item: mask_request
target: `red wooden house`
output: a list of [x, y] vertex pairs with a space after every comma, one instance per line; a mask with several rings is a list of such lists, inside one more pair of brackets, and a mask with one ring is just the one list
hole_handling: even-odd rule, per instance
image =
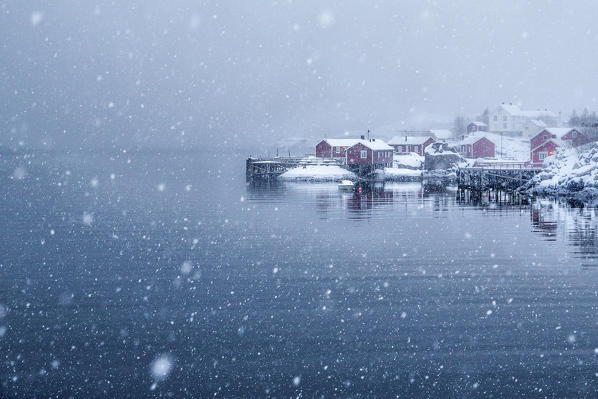
[[571, 146], [576, 147], [587, 143], [592, 140], [575, 128], [545, 128], [530, 139], [530, 156], [531, 162], [534, 167], [542, 167], [545, 158], [554, 154], [558, 147], [567, 146]]
[[346, 158], [346, 150], [350, 147], [356, 144], [360, 140], [356, 139], [324, 139], [316, 145], [316, 157], [325, 158]]
[[495, 144], [484, 136], [474, 135], [465, 137], [459, 144], [458, 147], [459, 152], [463, 157], [468, 158], [491, 158], [495, 157]]
[[393, 148], [381, 140], [371, 139], [373, 140], [359, 140], [358, 143], [350, 147], [347, 151], [347, 165], [354, 166], [362, 166], [369, 165], [375, 168], [391, 167], [393, 160]]
[[413, 152], [423, 156], [425, 148], [436, 141], [433, 138], [428, 136], [406, 136], [402, 137], [396, 136], [390, 140], [389, 145], [393, 147], [395, 152], [398, 154], [407, 154]]
[[486, 123], [478, 121], [474, 121], [467, 125], [467, 133], [474, 133], [478, 131], [488, 131], [488, 126]]
[[562, 146], [564, 143], [559, 139], [555, 138], [551, 138], [531, 150], [531, 163], [533, 167], [542, 167], [545, 159], [550, 156], [554, 155], [558, 147]]
[[577, 147], [592, 141], [590, 138], [578, 130], [574, 128], [572, 128], [565, 134], [561, 136], [562, 140], [570, 142], [573, 147]]

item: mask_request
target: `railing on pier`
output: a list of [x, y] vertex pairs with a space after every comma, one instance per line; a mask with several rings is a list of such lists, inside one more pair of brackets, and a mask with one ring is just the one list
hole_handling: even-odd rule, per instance
[[533, 166], [530, 162], [525, 162], [509, 161], [505, 162], [497, 161], [477, 161], [469, 168], [486, 169], [498, 169], [502, 170], [506, 169], [511, 170], [522, 170], [542, 169]]
[[534, 176], [542, 171], [542, 168], [534, 167], [528, 163], [518, 162], [482, 162], [471, 167], [461, 168], [457, 171], [457, 180], [459, 187], [474, 190], [484, 191], [488, 189], [499, 190], [516, 190], [526, 185]]
[[330, 158], [304, 157], [284, 157], [262, 158], [253, 158], [249, 157], [246, 162], [246, 176], [247, 180], [260, 179], [274, 179], [289, 169], [296, 167], [312, 165], [343, 165], [344, 159]]

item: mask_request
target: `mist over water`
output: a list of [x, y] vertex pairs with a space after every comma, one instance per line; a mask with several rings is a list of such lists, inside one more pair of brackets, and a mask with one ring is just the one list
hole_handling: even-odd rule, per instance
[[166, 3], [153, 0], [122, 3], [104, 0], [51, 2], [38, 0], [24, 2], [0, 1], [0, 34], [2, 38], [0, 72], [0, 140], [4, 145], [40, 148], [66, 148], [207, 147], [238, 152], [249, 146], [263, 150], [291, 146], [297, 140], [306, 139], [311, 147], [316, 139], [371, 130], [377, 135], [398, 129], [448, 128], [457, 114], [473, 117], [503, 101], [520, 103], [527, 109], [550, 109], [568, 116], [572, 109], [595, 108], [597, 83], [588, 77], [594, 75], [596, 35], [593, 16], [598, 5], [591, 1], [565, 2], [546, 1], [497, 3], [465, 1], [429, 2], [256, 1], [249, 3], [180, 0]]

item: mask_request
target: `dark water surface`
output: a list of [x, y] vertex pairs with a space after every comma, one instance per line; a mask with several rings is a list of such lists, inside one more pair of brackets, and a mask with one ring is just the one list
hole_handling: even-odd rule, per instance
[[335, 184], [245, 185], [242, 159], [233, 159], [231, 166], [217, 161], [208, 153], [126, 153], [3, 155], [0, 161], [0, 397], [6, 397], [500, 397], [590, 397], [598, 395], [598, 237], [595, 209], [574, 209], [548, 201], [512, 205], [458, 200], [456, 191], [432, 192], [417, 184], [388, 184], [362, 196], [339, 192]]

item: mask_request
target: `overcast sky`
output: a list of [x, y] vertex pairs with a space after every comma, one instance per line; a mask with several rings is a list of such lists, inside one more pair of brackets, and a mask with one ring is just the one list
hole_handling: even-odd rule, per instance
[[530, 109], [547, 108], [569, 114], [574, 107], [596, 109], [598, 44], [597, 1], [309, 1], [169, 1], [1, 0], [0, 4], [0, 142], [11, 145], [63, 147], [150, 146], [193, 146], [282, 140], [286, 137], [333, 137], [389, 125], [398, 128], [450, 127], [455, 115], [474, 116], [502, 101], [517, 102]]

